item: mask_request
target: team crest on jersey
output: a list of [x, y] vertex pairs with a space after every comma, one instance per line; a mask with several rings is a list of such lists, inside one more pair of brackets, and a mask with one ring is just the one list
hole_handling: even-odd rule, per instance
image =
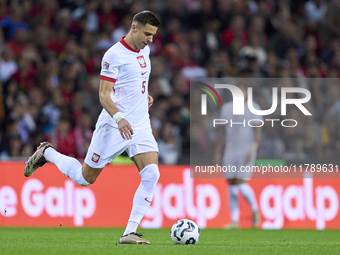
[[103, 65], [103, 69], [105, 70], [109, 70], [109, 65], [111, 65], [107, 62], [104, 62]]
[[145, 60], [143, 56], [138, 56], [137, 59], [141, 67], [144, 68], [147, 66]]
[[99, 155], [95, 153], [94, 153], [92, 157], [92, 161], [96, 163], [98, 163], [99, 159], [100, 159], [100, 155]]

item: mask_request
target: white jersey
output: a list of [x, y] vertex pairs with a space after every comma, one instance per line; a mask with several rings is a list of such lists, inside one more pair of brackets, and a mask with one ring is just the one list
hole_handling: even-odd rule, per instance
[[[113, 45], [103, 56], [101, 68], [100, 79], [110, 81], [115, 83], [113, 90], [111, 92], [111, 98], [117, 108], [131, 125], [134, 130], [136, 130], [151, 127], [148, 110], [148, 85], [151, 68], [149, 56], [150, 50], [148, 46], [137, 51], [134, 50], [125, 42], [123, 37], [120, 41]], [[103, 109], [98, 119], [98, 122], [105, 122], [114, 127], [118, 128], [117, 124], [107, 111]]]
[[[226, 148], [224, 153], [224, 157], [230, 156], [230, 154], [235, 155], [245, 155], [249, 153], [252, 145], [255, 139], [254, 129], [259, 127], [252, 127], [248, 125], [248, 120], [255, 120], [250, 122], [250, 125], [255, 126], [262, 123], [258, 120], [263, 120], [263, 117], [260, 115], [256, 115], [251, 112], [248, 107], [248, 102], [245, 103], [244, 110], [244, 115], [233, 115], [233, 102], [228, 102], [222, 106], [221, 111], [221, 119], [225, 119], [229, 122], [225, 125], [226, 143]], [[254, 108], [260, 110], [260, 106], [254, 102]], [[231, 127], [231, 122], [233, 123]]]

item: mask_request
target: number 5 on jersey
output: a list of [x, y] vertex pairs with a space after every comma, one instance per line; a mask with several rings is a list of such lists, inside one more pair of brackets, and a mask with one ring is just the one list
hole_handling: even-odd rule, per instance
[[141, 90], [142, 94], [144, 94], [146, 89], [145, 85], [146, 81], [143, 81], [142, 86], [142, 92]]

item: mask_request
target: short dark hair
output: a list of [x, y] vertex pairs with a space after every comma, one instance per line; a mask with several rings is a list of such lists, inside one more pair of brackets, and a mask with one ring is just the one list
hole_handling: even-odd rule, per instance
[[144, 26], [147, 24], [149, 24], [156, 27], [159, 27], [160, 23], [153, 12], [146, 10], [140, 12], [135, 15], [134, 15], [132, 23], [136, 22], [141, 25]]

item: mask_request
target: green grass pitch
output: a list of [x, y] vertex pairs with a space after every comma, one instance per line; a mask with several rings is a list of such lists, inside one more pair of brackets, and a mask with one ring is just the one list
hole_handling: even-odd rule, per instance
[[117, 245], [118, 240], [124, 229], [110, 228], [66, 228], [62, 227], [54, 228], [5, 228], [0, 228], [0, 254], [5, 255], [23, 254], [28, 255], [51, 254], [70, 254], [74, 255], [79, 254], [83, 255], [92, 254], [127, 254], [131, 255], [136, 254], [152, 254], [159, 255], [176, 254], [195, 255], [206, 254], [210, 255], [217, 254], [306, 254], [340, 254], [340, 231], [336, 230], [327, 230], [323, 231], [309, 230], [265, 230], [245, 229], [239, 230], [205, 229], [201, 230], [201, 237], [198, 243], [190, 246], [182, 245], [174, 245], [169, 237], [170, 229], [146, 229], [139, 231], [144, 233], [144, 238], [151, 240], [151, 245]]

